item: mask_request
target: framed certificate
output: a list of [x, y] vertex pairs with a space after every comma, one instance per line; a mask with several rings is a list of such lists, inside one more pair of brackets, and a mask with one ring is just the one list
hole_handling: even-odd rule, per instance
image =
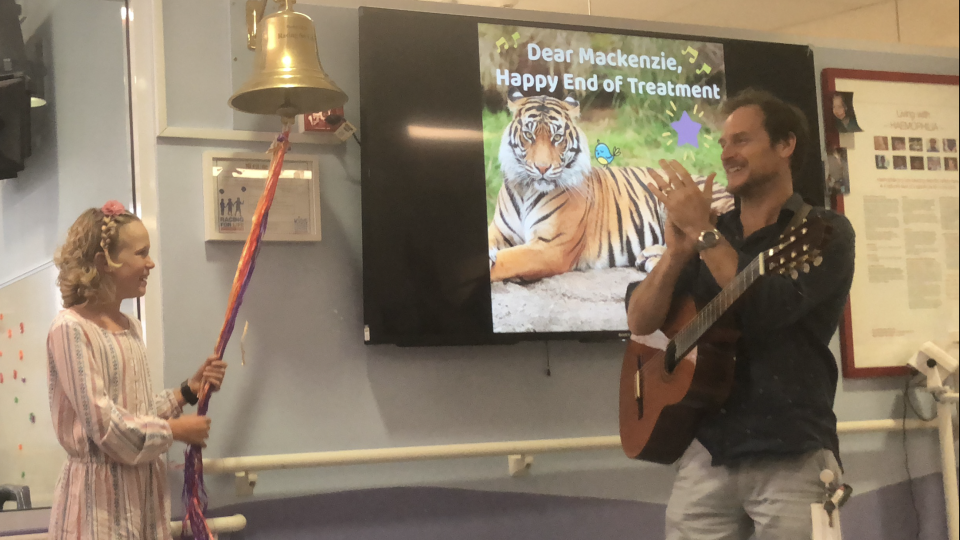
[[[208, 151], [203, 154], [205, 241], [245, 241], [249, 235], [255, 210], [265, 187], [271, 156], [266, 153]], [[320, 219], [320, 201], [318, 175], [319, 163], [315, 156], [286, 154], [274, 200], [268, 215], [267, 227], [263, 241], [317, 241], [321, 240]]]

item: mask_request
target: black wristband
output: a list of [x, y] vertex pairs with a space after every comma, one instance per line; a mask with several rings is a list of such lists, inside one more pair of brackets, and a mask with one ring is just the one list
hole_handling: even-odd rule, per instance
[[189, 385], [189, 380], [185, 380], [182, 384], [180, 388], [181, 394], [183, 398], [187, 403], [191, 405], [195, 405], [198, 403], [199, 399], [198, 395], [194, 393]]

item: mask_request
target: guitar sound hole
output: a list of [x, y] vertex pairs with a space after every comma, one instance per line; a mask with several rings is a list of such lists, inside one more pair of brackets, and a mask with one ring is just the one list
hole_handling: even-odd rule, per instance
[[678, 362], [676, 351], [676, 347], [675, 343], [671, 341], [664, 352], [664, 363], [665, 369], [668, 374], [672, 374], [677, 366]]

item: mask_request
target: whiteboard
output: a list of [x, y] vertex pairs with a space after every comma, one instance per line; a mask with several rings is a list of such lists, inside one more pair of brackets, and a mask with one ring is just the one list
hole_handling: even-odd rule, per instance
[[49, 506], [60, 469], [67, 456], [59, 444], [53, 431], [48, 399], [46, 337], [50, 326], [57, 313], [62, 309], [59, 291], [56, 285], [57, 270], [52, 262], [42, 266], [35, 272], [0, 289], [0, 313], [4, 317], [0, 322], [0, 372], [4, 379], [0, 386], [0, 484], [28, 485], [30, 489], [33, 507]]

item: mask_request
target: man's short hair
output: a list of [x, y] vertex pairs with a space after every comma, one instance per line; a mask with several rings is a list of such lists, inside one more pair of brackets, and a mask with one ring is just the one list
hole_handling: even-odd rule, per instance
[[796, 106], [786, 102], [768, 91], [750, 88], [740, 92], [725, 102], [723, 106], [724, 115], [729, 115], [738, 109], [748, 106], [759, 106], [764, 115], [764, 127], [768, 134], [772, 144], [788, 141], [791, 133], [797, 141], [790, 159], [791, 170], [794, 175], [798, 174], [803, 165], [808, 148], [810, 135], [808, 122], [803, 112]]

